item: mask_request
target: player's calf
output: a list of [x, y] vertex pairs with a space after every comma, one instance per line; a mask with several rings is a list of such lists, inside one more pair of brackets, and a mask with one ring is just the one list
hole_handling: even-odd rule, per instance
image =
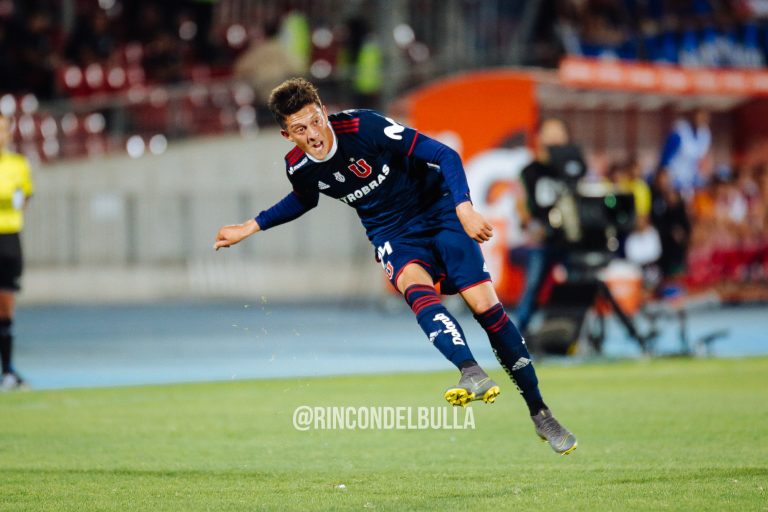
[[474, 361], [474, 358], [466, 342], [465, 336], [458, 322], [443, 305], [437, 292], [433, 286], [425, 285], [412, 285], [405, 290], [404, 297], [414, 313], [419, 324], [431, 343], [450, 361], [458, 368], [466, 361]]
[[532, 417], [546, 407], [541, 396], [538, 386], [538, 380], [532, 364], [532, 359], [519, 332], [508, 317], [500, 303], [482, 313], [474, 316], [487, 333], [495, 354], [500, 363], [517, 387], [526, 402]]
[[439, 295], [433, 286], [425, 285], [412, 285], [405, 290], [404, 297], [416, 316], [418, 323], [435, 347], [463, 373], [458, 385], [448, 389], [444, 396], [452, 405], [464, 405], [473, 400], [483, 400], [489, 403], [494, 401], [499, 392], [499, 388], [477, 364], [467, 344], [465, 335], [458, 322], [448, 310], [442, 305]]

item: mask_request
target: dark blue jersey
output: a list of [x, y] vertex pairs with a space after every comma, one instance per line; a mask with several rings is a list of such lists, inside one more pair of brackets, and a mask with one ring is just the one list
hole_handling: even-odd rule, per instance
[[355, 208], [371, 241], [382, 240], [402, 232], [439, 212], [453, 212], [455, 205], [469, 199], [468, 188], [459, 157], [452, 149], [371, 110], [349, 110], [328, 116], [335, 136], [332, 147], [324, 161], [317, 161], [296, 147], [285, 156], [287, 173], [294, 192], [270, 210], [261, 213], [256, 219], [264, 229], [295, 218], [316, 205], [321, 194], [337, 199]]

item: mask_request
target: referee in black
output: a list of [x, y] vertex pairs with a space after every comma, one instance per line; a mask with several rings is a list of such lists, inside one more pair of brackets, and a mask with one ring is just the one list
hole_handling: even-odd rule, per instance
[[7, 151], [7, 147], [11, 140], [11, 120], [0, 113], [0, 361], [2, 365], [2, 379], [0, 386], [1, 390], [13, 390], [23, 386], [24, 382], [12, 365], [13, 332], [12, 328], [15, 302], [15, 294], [20, 288], [20, 281], [23, 265], [20, 235], [23, 225], [23, 212], [33, 192], [33, 186], [28, 162], [24, 156]]

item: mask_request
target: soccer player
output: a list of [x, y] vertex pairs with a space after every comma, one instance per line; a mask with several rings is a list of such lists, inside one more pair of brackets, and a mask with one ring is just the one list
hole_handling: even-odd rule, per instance
[[2, 366], [2, 377], [0, 389], [9, 390], [22, 387], [24, 383], [12, 364], [14, 295], [20, 288], [20, 279], [22, 272], [22, 254], [20, 240], [20, 235], [23, 225], [23, 211], [33, 191], [28, 162], [22, 155], [9, 152], [5, 150], [11, 139], [10, 120], [0, 113], [0, 362]]
[[273, 90], [268, 105], [281, 128], [282, 136], [296, 145], [285, 157], [287, 177], [294, 189], [275, 205], [242, 224], [224, 226], [218, 231], [214, 248], [229, 247], [249, 236], [295, 219], [317, 206], [320, 193], [343, 202], [356, 210], [388, 278], [412, 309], [421, 328], [438, 350], [461, 371], [459, 383], [445, 392], [446, 401], [454, 405], [464, 405], [473, 400], [494, 401], [500, 392], [499, 387], [475, 361], [459, 323], [442, 304], [435, 286], [439, 281], [443, 294], [459, 293], [487, 334], [498, 359], [521, 393], [528, 407], [538, 435], [560, 454], [571, 453], [577, 446], [576, 437], [557, 421], [543, 400], [539, 390], [537, 377], [524, 341], [497, 298], [478, 243], [490, 240], [492, 227], [473, 207], [461, 160], [457, 153], [443, 144], [370, 110], [350, 110], [329, 115], [314, 86], [304, 79], [289, 79]]

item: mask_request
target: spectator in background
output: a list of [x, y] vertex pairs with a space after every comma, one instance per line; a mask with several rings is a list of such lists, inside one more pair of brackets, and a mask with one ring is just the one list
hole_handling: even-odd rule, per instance
[[288, 78], [301, 74], [302, 68], [298, 59], [284, 48], [279, 37], [279, 25], [276, 21], [267, 23], [264, 28], [263, 38], [255, 39], [247, 50], [236, 61], [234, 67], [235, 77], [245, 81], [254, 89], [260, 121], [267, 119], [272, 116], [266, 107], [271, 90]]
[[558, 118], [548, 118], [541, 121], [536, 135], [535, 159], [521, 171], [521, 178], [526, 194], [525, 209], [519, 212], [525, 229], [528, 233], [531, 244], [529, 248], [526, 269], [525, 287], [516, 312], [519, 330], [525, 334], [531, 319], [537, 308], [537, 299], [546, 277], [555, 265], [563, 261], [565, 256], [561, 242], [551, 228], [547, 219], [550, 210], [555, 204], [557, 192], [552, 189], [559, 173], [549, 164], [549, 154], [548, 147], [565, 145], [570, 142], [570, 135], [566, 123]]
[[747, 222], [749, 210], [748, 200], [743, 190], [739, 188], [736, 180], [730, 174], [717, 178], [720, 185], [717, 189], [715, 196], [715, 218], [723, 242], [723, 246], [732, 247], [740, 245], [746, 238], [748, 230]]
[[129, 40], [137, 41], [146, 45], [157, 39], [160, 33], [168, 30], [165, 15], [161, 8], [159, 3], [147, 2], [131, 2], [126, 6], [124, 19], [127, 23], [127, 36]]
[[366, 19], [361, 16], [357, 16], [347, 20], [347, 38], [345, 48], [345, 58], [351, 77], [355, 97], [353, 102], [361, 108], [377, 108], [382, 81], [382, 68], [383, 58], [380, 46]]
[[39, 10], [31, 13], [25, 20], [22, 30], [14, 39], [14, 45], [18, 50], [18, 68], [16, 72], [21, 80], [22, 90], [32, 92], [42, 99], [52, 99], [55, 94], [55, 70], [61, 63], [61, 58], [59, 52], [59, 42], [52, 24], [51, 13], [45, 10]]
[[15, 92], [19, 90], [19, 78], [17, 73], [18, 65], [18, 52], [13, 51], [11, 42], [12, 38], [11, 22], [0, 19], [0, 92]]
[[691, 226], [684, 201], [679, 191], [674, 187], [669, 172], [665, 169], [661, 169], [655, 174], [651, 188], [652, 197], [651, 212], [651, 222], [659, 234], [661, 241], [662, 254], [659, 263], [663, 277], [672, 277], [680, 273], [685, 269], [686, 257], [691, 231]]
[[637, 58], [637, 49], [633, 35], [633, 31], [627, 18], [625, 9], [619, 2], [603, 1], [593, 1], [585, 11], [582, 20], [582, 51], [584, 55], [612, 59], [619, 59], [633, 60]]
[[643, 177], [642, 170], [640, 165], [636, 158], [632, 157], [625, 161], [611, 166], [608, 177], [613, 184], [620, 190], [632, 193], [634, 200], [636, 217], [641, 221], [646, 220], [650, 221], [651, 201], [652, 201], [650, 188]]
[[641, 168], [638, 161], [633, 157], [624, 162], [613, 166], [609, 172], [609, 177], [618, 191], [632, 193], [635, 207], [635, 227], [623, 242], [625, 258], [643, 269], [644, 281], [649, 289], [653, 289], [658, 285], [660, 278], [657, 265], [662, 253], [662, 249], [660, 237], [650, 218], [652, 197], [650, 188], [643, 178]]
[[11, 124], [9, 119], [0, 114], [0, 362], [2, 366], [2, 379], [0, 383], [0, 389], [7, 390], [20, 388], [24, 382], [12, 365], [13, 331], [13, 321], [15, 302], [15, 293], [19, 290], [23, 264], [20, 235], [23, 225], [23, 211], [33, 192], [33, 187], [28, 162], [24, 156], [7, 151], [7, 147], [11, 140]]
[[83, 14], [78, 18], [75, 28], [70, 36], [67, 46], [66, 55], [73, 62], [81, 66], [86, 66], [92, 63], [105, 63], [117, 48], [118, 43], [108, 16], [103, 10], [98, 9], [94, 12]]
[[293, 57], [297, 61], [302, 75], [308, 71], [312, 51], [311, 32], [308, 18], [305, 14], [297, 10], [292, 10], [285, 15], [282, 21], [280, 29], [280, 39], [283, 46]]
[[166, 31], [161, 31], [146, 45], [142, 63], [149, 81], [160, 83], [174, 83], [183, 80], [183, 70], [181, 52], [181, 44], [177, 37], [173, 33]]
[[760, 245], [760, 250], [757, 256], [762, 279], [765, 281], [768, 280], [768, 228], [768, 197], [768, 169], [764, 163], [755, 169], [755, 178], [759, 192], [753, 205], [753, 221], [759, 231]]
[[665, 142], [660, 159], [659, 168], [668, 174], [674, 188], [688, 201], [692, 199], [695, 189], [702, 186], [706, 181], [702, 173], [702, 164], [710, 149], [711, 143], [711, 134], [709, 126], [709, 112], [701, 108], [692, 113], [681, 117], [676, 120], [672, 129]]
[[754, 167], [752, 175], [754, 190], [751, 196], [750, 207], [750, 224], [757, 232], [762, 240], [761, 245], [766, 245], [768, 241], [768, 202], [768, 170], [764, 164], [759, 164]]

